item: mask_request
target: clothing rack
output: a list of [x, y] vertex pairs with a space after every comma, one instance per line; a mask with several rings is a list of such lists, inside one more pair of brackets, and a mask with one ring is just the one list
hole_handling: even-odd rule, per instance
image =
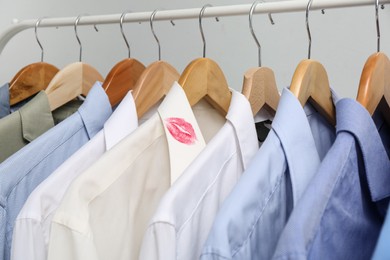
[[[308, 0], [293, 0], [291, 1], [285, 1], [262, 3], [255, 8], [254, 13], [283, 13], [305, 11], [307, 6]], [[374, 6], [375, 0], [317, 0], [312, 3], [310, 10], [315, 10], [341, 8], [364, 6]], [[218, 17], [229, 16], [248, 15], [252, 4], [243, 4], [241, 5], [235, 5], [208, 7], [205, 11], [203, 17]], [[158, 11], [155, 16], [154, 21], [188, 19], [193, 19], [199, 17], [200, 8], [192, 8], [190, 9], [166, 10]], [[30, 28], [34, 28], [37, 20], [33, 19], [18, 22], [14, 24], [0, 34], [0, 54], [10, 39], [17, 34], [22, 31]], [[117, 24], [119, 21], [121, 14], [111, 14], [107, 15], [99, 15], [83, 16], [77, 25]], [[60, 18], [46, 18], [41, 21], [39, 28], [44, 27], [56, 27], [73, 26], [77, 17], [64, 17]], [[144, 22], [149, 21], [152, 12], [129, 12], [123, 21], [127, 23], [136, 22]], [[390, 3], [390, 0], [382, 0], [378, 2], [382, 5]]]

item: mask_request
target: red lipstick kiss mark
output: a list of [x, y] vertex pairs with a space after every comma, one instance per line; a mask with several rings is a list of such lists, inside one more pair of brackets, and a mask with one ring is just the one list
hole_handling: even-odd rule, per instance
[[166, 120], [165, 118], [167, 128], [172, 136], [178, 141], [184, 144], [190, 145], [194, 144], [197, 139], [195, 132], [191, 124], [185, 121], [184, 119], [180, 118], [167, 118]]

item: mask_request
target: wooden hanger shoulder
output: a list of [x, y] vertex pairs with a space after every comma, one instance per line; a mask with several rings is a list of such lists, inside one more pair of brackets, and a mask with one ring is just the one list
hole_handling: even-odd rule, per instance
[[167, 94], [175, 81], [178, 81], [180, 75], [175, 68], [166, 62], [162, 61], [158, 61], [149, 65], [142, 73], [133, 89], [133, 97], [134, 97], [137, 110], [138, 118], [141, 118], [147, 111]]
[[263, 107], [269, 112], [274, 115], [277, 109], [280, 97], [277, 87], [275, 77], [273, 72], [270, 68], [264, 67], [259, 67], [250, 69], [245, 73], [244, 78], [242, 93], [249, 101], [252, 109], [253, 115], [256, 115]]
[[50, 82], [59, 70], [55, 66], [48, 63], [42, 62], [38, 62], [26, 66], [19, 71], [10, 82], [10, 87], [9, 85], [10, 93], [10, 105], [13, 105], [32, 96], [42, 90], [46, 89]]
[[111, 105], [114, 106], [118, 104], [125, 96], [129, 90], [133, 89], [142, 73], [145, 69], [145, 67], [142, 63], [135, 59], [129, 59], [125, 59], [116, 64], [111, 70], [106, 77], [103, 83], [103, 88], [106, 92], [109, 98]]
[[309, 59], [301, 61], [295, 71], [290, 88], [290, 90], [298, 99], [303, 106], [307, 103], [310, 98], [315, 108], [333, 125], [335, 125], [335, 110], [334, 106], [328, 78], [326, 71], [322, 64], [314, 60]]
[[361, 76], [358, 90], [357, 101], [361, 104], [368, 110], [372, 116], [379, 105], [382, 99], [385, 98], [386, 103], [390, 105], [390, 61], [388, 57], [383, 53], [379, 52], [371, 55], [367, 60], [364, 66]]
[[48, 96], [50, 106], [52, 111], [70, 101], [80, 95], [86, 96], [96, 81], [103, 81], [103, 78], [97, 70], [91, 66], [87, 64], [81, 62], [77, 62], [69, 65], [59, 71], [52, 80], [48, 86], [45, 91]]
[[191, 62], [185, 69], [179, 79], [179, 83], [183, 88], [191, 105], [192, 106], [204, 98], [224, 115], [226, 115], [230, 106], [231, 94], [225, 77], [222, 71], [216, 62], [207, 58], [200, 58]]

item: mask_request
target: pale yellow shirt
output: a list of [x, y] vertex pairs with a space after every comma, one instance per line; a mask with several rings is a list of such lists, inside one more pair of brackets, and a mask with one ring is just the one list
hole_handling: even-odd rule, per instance
[[74, 181], [68, 190], [58, 210], [53, 218], [49, 243], [48, 259], [58, 260], [79, 259], [87, 260], [106, 259], [125, 260], [138, 258], [141, 243], [149, 220], [156, 209], [161, 198], [171, 185], [204, 148], [206, 143], [220, 128], [227, 120], [205, 102], [200, 102], [192, 111], [184, 92], [176, 82], [159, 107], [158, 112], [135, 131], [111, 150], [104, 154], [102, 158]]

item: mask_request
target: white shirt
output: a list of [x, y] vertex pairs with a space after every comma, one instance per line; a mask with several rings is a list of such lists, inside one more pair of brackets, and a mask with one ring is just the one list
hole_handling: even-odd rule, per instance
[[249, 102], [243, 95], [233, 90], [231, 102], [227, 116], [227, 120], [225, 124], [191, 165], [183, 173], [164, 196], [150, 222], [142, 243], [140, 258], [144, 260], [164, 259], [199, 259], [202, 248], [220, 206], [238, 180], [259, 147], [256, 133], [254, 120]]
[[48, 259], [59, 260], [79, 259], [86, 260], [105, 259], [126, 260], [138, 258], [140, 245], [149, 220], [163, 195], [184, 170], [195, 158], [205, 146], [204, 136], [207, 141], [216, 133], [225, 120], [217, 111], [204, 102], [199, 103], [196, 120], [183, 90], [176, 82], [159, 107], [158, 112], [110, 151], [104, 154], [100, 160], [92, 166], [72, 183], [53, 219], [49, 244]]
[[16, 260], [41, 260], [47, 258], [47, 249], [50, 231], [50, 225], [55, 211], [58, 207], [68, 187], [74, 179], [102, 156], [107, 151], [138, 127], [138, 122], [135, 104], [131, 92], [129, 92], [118, 106], [111, 116], [106, 122], [103, 129], [99, 132], [93, 138], [66, 161], [31, 193], [19, 214], [15, 222], [11, 254], [11, 259]]

